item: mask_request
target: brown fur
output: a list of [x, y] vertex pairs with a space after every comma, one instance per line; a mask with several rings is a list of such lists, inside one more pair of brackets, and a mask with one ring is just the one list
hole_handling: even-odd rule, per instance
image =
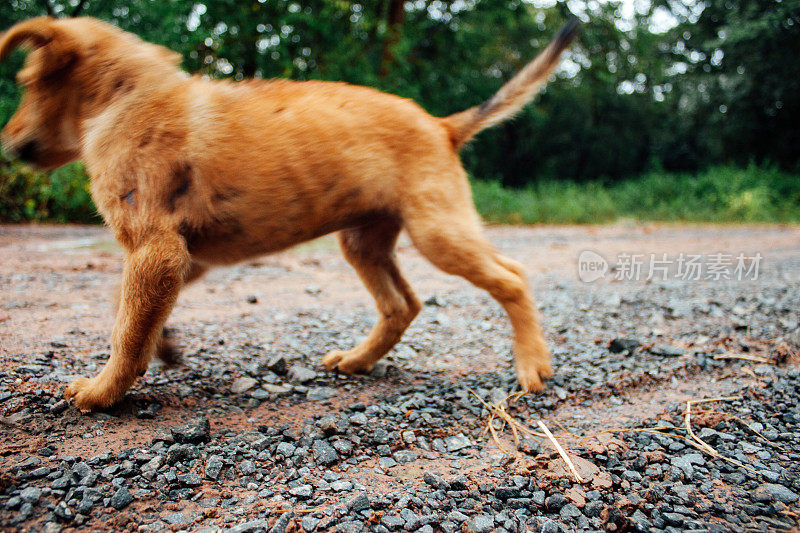
[[84, 411], [105, 407], [120, 399], [159, 349], [163, 326], [181, 288], [209, 268], [276, 251], [333, 231], [340, 231], [341, 249], [376, 300], [381, 317], [365, 341], [351, 350], [331, 352], [322, 359], [326, 367], [349, 373], [368, 370], [396, 343], [422, 307], [398, 269], [393, 248], [403, 227], [422, 254], [445, 272], [462, 276], [490, 293], [506, 309], [514, 329], [517, 374], [522, 388], [538, 390], [553, 371], [522, 266], [498, 254], [484, 238], [457, 149], [478, 131], [509, 116], [527, 102], [546, 79], [575, 32], [567, 31], [485, 105], [442, 119], [432, 117], [413, 102], [368, 88], [328, 82], [252, 81], [234, 83], [191, 77], [178, 70], [179, 56], [100, 21], [87, 18], [60, 20], [40, 18], [20, 23], [0, 37], [0, 59], [24, 43], [32, 49], [18, 79], [26, 88], [19, 110], [1, 133], [4, 148], [45, 169], [80, 159], [87, 165], [95, 204], [125, 250], [125, 258], [110, 359], [99, 375], [70, 383], [65, 395]]

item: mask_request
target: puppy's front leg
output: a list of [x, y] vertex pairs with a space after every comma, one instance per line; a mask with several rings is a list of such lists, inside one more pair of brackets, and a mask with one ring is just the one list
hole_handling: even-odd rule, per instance
[[72, 399], [78, 408], [85, 412], [110, 406], [121, 398], [139, 375], [143, 374], [152, 357], [161, 334], [162, 327], [176, 299], [191, 264], [184, 240], [178, 234], [165, 233], [149, 233], [146, 241], [139, 245], [126, 256], [121, 287], [119, 308], [116, 317], [111, 342], [111, 357], [99, 374], [91, 379], [80, 378], [69, 385], [65, 393], [66, 399]]

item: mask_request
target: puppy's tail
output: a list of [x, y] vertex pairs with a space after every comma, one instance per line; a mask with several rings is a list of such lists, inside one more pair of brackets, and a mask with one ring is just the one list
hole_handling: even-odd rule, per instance
[[511, 117], [524, 107], [538, 92], [546, 82], [549, 75], [558, 63], [561, 52], [569, 46], [579, 32], [579, 21], [572, 17], [560, 30], [544, 51], [528, 64], [496, 93], [493, 97], [479, 105], [441, 119], [449, 131], [454, 147], [458, 150], [480, 131], [499, 123]]

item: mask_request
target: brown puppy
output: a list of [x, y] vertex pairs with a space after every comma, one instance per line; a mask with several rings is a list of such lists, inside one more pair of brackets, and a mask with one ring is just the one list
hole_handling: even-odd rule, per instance
[[0, 36], [0, 60], [23, 43], [32, 49], [17, 79], [26, 88], [19, 109], [1, 134], [5, 150], [42, 168], [52, 168], [80, 158], [88, 169], [94, 201], [126, 253], [110, 358], [98, 376], [73, 381], [65, 393], [83, 412], [108, 406], [120, 399], [149, 363], [159, 344], [163, 325], [183, 285], [211, 268], [282, 249], [339, 230], [341, 249], [375, 299], [381, 317], [365, 341], [349, 351], [333, 351], [323, 358], [324, 366], [347, 373], [369, 371], [395, 344], [422, 307], [395, 263], [394, 246], [403, 227], [422, 254], [443, 271], [461, 276], [488, 292], [506, 309], [514, 329], [517, 377], [524, 390], [539, 390], [553, 371], [522, 266], [498, 254], [484, 238], [457, 150], [476, 133], [513, 115], [536, 94], [575, 35], [577, 23], [567, 23], [552, 43], [486, 103], [445, 118], [434, 118], [413, 102], [368, 88], [328, 82], [252, 81], [233, 83], [191, 77], [179, 69], [180, 56], [98, 20], [37, 18], [18, 24]]

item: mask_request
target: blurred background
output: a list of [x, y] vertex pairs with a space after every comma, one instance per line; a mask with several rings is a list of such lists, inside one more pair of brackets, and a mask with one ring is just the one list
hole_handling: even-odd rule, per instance
[[[626, 0], [557, 2], [553, 0], [208, 0], [5, 0], [0, 3], [0, 30], [32, 16], [95, 16], [183, 54], [185, 70], [215, 78], [271, 77], [334, 80], [366, 85], [414, 99], [434, 115], [444, 116], [484, 101], [543, 48], [570, 15], [584, 21], [582, 34], [543, 93], [515, 119], [483, 133], [461, 153], [473, 181], [476, 206], [487, 221], [513, 223], [595, 223], [620, 219], [729, 222], [800, 222], [800, 0]], [[100, 222], [88, 192], [87, 178], [79, 162], [44, 174], [2, 157], [0, 161], [0, 221]], [[11, 117], [21, 94], [13, 79], [25, 56], [19, 51], [0, 67], [0, 126]]]

